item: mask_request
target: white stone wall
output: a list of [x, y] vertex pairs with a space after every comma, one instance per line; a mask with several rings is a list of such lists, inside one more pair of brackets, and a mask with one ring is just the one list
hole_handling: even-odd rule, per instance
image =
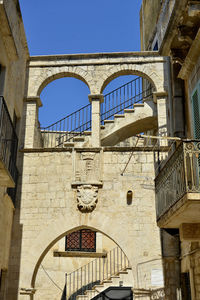
[[[132, 266], [134, 279], [133, 286], [137, 287], [137, 265], [161, 257], [159, 231], [156, 225], [154, 189], [154, 166], [152, 153], [138, 152], [134, 153], [124, 175], [120, 175], [132, 152], [103, 151], [103, 149], [96, 150], [92, 148], [69, 151], [64, 150], [56, 152], [40, 152], [29, 150], [23, 156], [23, 172], [18, 193], [21, 198], [20, 226], [23, 228], [21, 250], [20, 257], [17, 257], [17, 248], [13, 250], [12, 255], [16, 255], [16, 265], [20, 263], [20, 279], [19, 288], [30, 288], [32, 283], [32, 287], [36, 288], [35, 299], [45, 298], [45, 280], [40, 266], [41, 260], [48, 267], [51, 274], [59, 274], [56, 277], [58, 285], [63, 286], [64, 275], [63, 262], [64, 258], [59, 259], [52, 256], [52, 250], [56, 245], [58, 239], [63, 237], [67, 232], [86, 226], [101, 232], [113, 240], [126, 254]], [[75, 181], [91, 183], [103, 183], [98, 192], [98, 202], [96, 207], [91, 213], [83, 213], [77, 208], [76, 189], [72, 185]], [[157, 266], [150, 264], [145, 269], [146, 274], [143, 278], [150, 278], [151, 270], [161, 268], [160, 261]], [[132, 204], [128, 206], [126, 197], [128, 189], [133, 191], [133, 199]], [[147, 288], [151, 287], [151, 283], [148, 279], [144, 282], [140, 281], [140, 285]], [[49, 293], [53, 296], [55, 292], [55, 287], [49, 283]], [[77, 268], [78, 264], [72, 259], [70, 267]], [[93, 163], [88, 166], [86, 157], [93, 158]], [[12, 300], [12, 290], [7, 298]], [[22, 294], [19, 299], [27, 299]]]

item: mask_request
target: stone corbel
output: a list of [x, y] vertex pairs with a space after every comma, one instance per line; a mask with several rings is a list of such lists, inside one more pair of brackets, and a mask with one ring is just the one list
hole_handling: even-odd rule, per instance
[[200, 5], [199, 1], [189, 1], [188, 4], [188, 16], [191, 17], [195, 17], [200, 15]]
[[181, 42], [187, 43], [189, 46], [191, 45], [193, 41], [191, 37], [189, 35], [182, 33], [182, 31], [179, 27], [178, 29], [178, 40]]

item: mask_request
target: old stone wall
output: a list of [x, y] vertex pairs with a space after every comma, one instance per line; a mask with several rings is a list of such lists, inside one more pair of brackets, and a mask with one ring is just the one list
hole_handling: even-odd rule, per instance
[[[50, 272], [61, 272], [57, 284], [63, 285], [64, 272], [63, 265], [58, 265], [58, 257], [52, 257], [52, 246], [69, 232], [85, 226], [101, 232], [106, 235], [122, 248], [131, 263], [134, 278], [133, 286], [137, 287], [137, 264], [158, 259], [158, 264], [147, 264], [143, 273], [143, 277], [149, 280], [140, 284], [147, 288], [151, 287], [151, 273], [153, 269], [163, 269], [159, 260], [161, 256], [159, 232], [155, 222], [154, 174], [153, 153], [138, 152], [134, 153], [124, 175], [120, 175], [132, 152], [121, 149], [121, 151], [103, 148], [97, 149], [93, 148], [87, 149], [73, 149], [62, 149], [46, 151], [29, 149], [25, 151], [23, 158], [23, 171], [21, 179], [21, 184], [18, 190], [18, 194], [21, 210], [19, 222], [23, 229], [20, 258], [18, 254], [18, 249], [12, 249], [15, 257], [15, 264], [14, 268], [19, 269], [19, 261], [21, 271], [19, 288], [31, 288], [31, 283], [36, 290], [35, 299], [44, 298], [43, 281], [40, 269], [37, 276], [37, 271], [40, 266], [41, 260], [45, 257], [45, 264], [50, 264]], [[98, 188], [96, 208], [91, 212], [81, 212], [77, 206], [77, 187], [88, 185]], [[133, 193], [132, 203], [127, 203], [127, 193], [130, 189]], [[13, 299], [13, 290], [9, 290], [9, 299]], [[26, 299], [22, 291], [20, 299]], [[55, 291], [52, 286], [52, 298]], [[71, 263], [69, 268], [76, 266]], [[17, 237], [20, 241], [20, 233]], [[51, 285], [48, 292], [51, 293]]]
[[[16, 129], [19, 140], [22, 138], [21, 123], [24, 95], [26, 71], [26, 64], [29, 54], [27, 49], [23, 23], [20, 12], [18, 1], [2, 0], [4, 1], [0, 1], [0, 95], [4, 97], [12, 122], [15, 114], [17, 120]], [[0, 298], [4, 300], [4, 293], [7, 283], [8, 262], [9, 258], [12, 225], [14, 208], [11, 198], [7, 195], [7, 186], [1, 182], [0, 193], [0, 271], [2, 271], [4, 275], [1, 283]], [[0, 170], [2, 172], [1, 177], [4, 176], [2, 170]]]
[[140, 14], [140, 27], [141, 45], [141, 49], [142, 51], [149, 50], [149, 45], [155, 33], [158, 17], [160, 12], [161, 2], [160, 0], [143, 0], [141, 9]]

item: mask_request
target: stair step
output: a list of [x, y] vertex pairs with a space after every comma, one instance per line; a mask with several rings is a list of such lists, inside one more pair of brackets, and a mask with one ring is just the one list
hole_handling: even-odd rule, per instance
[[133, 107], [144, 107], [144, 103], [137, 103], [133, 105], [135, 106]]
[[74, 143], [72, 142], [64, 142], [63, 145], [63, 147], [67, 148], [68, 147], [74, 147]]
[[85, 131], [82, 133], [86, 136], [90, 136], [91, 135], [91, 131]]
[[119, 274], [128, 274], [128, 271], [119, 271], [118, 275]]
[[104, 124], [110, 124], [114, 123], [114, 120], [104, 120]]
[[117, 278], [117, 279], [121, 277], [117, 275], [113, 275], [115, 276], [112, 276], [109, 278], [113, 279]]
[[88, 299], [88, 296], [86, 295], [80, 295], [76, 296], [76, 298], [77, 300], [80, 299], [84, 299], [82, 300]]
[[81, 142], [85, 141], [85, 139], [82, 135], [82, 137], [74, 137], [73, 140], [75, 142]]
[[133, 109], [124, 109], [124, 113], [132, 113], [136, 110]]
[[98, 292], [97, 291], [93, 289], [94, 290], [88, 290], [87, 289], [86, 294], [90, 294], [95, 295], [93, 294], [98, 294]]
[[118, 114], [114, 115], [114, 118], [124, 118], [126, 116], [123, 114]]
[[112, 283], [112, 280], [103, 280], [102, 283]]
[[101, 288], [105, 286], [102, 284], [98, 285], [94, 285], [93, 288], [94, 289], [95, 289], [98, 288], [96, 289]]

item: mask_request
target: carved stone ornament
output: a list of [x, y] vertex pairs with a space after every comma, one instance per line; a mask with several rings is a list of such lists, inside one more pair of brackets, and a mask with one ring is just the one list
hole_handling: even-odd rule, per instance
[[94, 210], [98, 201], [97, 197], [98, 191], [98, 187], [90, 185], [82, 185], [77, 187], [77, 195], [78, 207], [80, 211], [85, 212], [90, 212]]

